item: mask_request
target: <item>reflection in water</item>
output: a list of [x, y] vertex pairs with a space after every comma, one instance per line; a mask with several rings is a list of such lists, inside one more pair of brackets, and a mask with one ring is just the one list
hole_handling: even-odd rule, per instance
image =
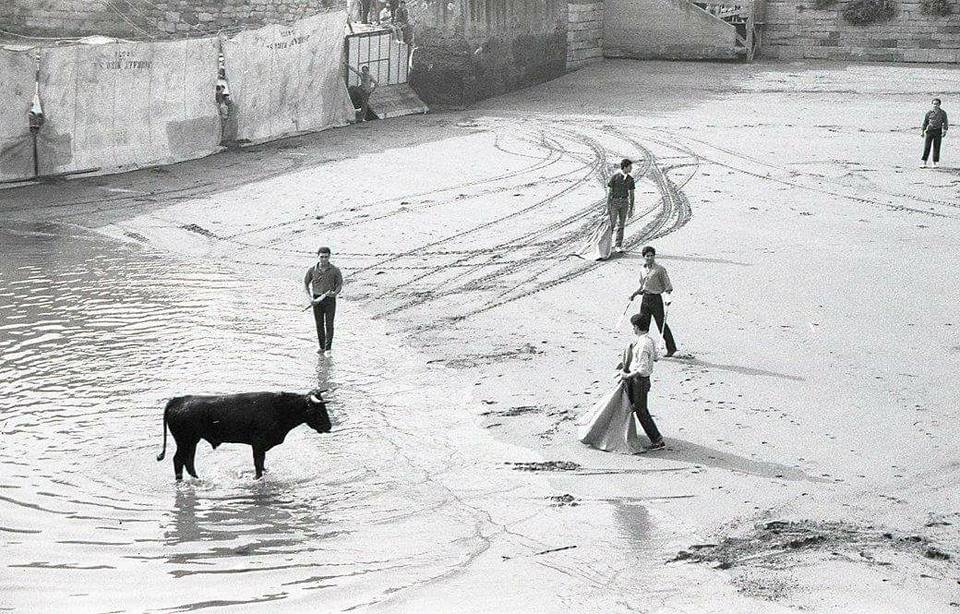
[[[310, 319], [300, 315], [297, 270], [274, 279], [255, 279], [224, 266], [174, 261], [83, 232], [47, 225], [0, 228], [0, 417], [2, 478], [0, 485], [0, 592], [12, 606], [42, 611], [155, 609], [177, 611], [268, 601], [271, 611], [306, 594], [323, 595], [323, 607], [333, 609], [375, 603], [403, 589], [454, 572], [487, 548], [488, 518], [452, 495], [436, 477], [477, 463], [459, 458], [452, 439], [458, 422], [444, 388], [409, 385], [427, 379], [401, 352], [379, 345], [377, 364], [367, 361], [367, 348], [383, 335], [344, 309], [335, 359], [316, 358]], [[214, 451], [202, 441], [196, 455], [203, 479], [174, 484], [171, 460], [154, 462], [162, 440], [162, 408], [169, 397], [182, 394], [270, 390], [307, 391], [316, 384], [326, 389], [334, 432], [325, 436], [301, 426], [268, 454], [268, 475], [254, 482], [250, 446], [225, 444]]]

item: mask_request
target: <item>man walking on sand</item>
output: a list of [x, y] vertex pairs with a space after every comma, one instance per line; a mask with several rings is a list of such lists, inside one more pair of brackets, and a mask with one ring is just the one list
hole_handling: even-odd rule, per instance
[[330, 262], [331, 252], [330, 247], [319, 247], [317, 263], [309, 268], [304, 279], [305, 290], [312, 306], [316, 325], [319, 346], [318, 353], [322, 353], [326, 356], [332, 356], [332, 344], [334, 333], [334, 322], [336, 311], [336, 297], [341, 291], [343, 282], [340, 270]]
[[925, 114], [921, 130], [921, 136], [924, 137], [924, 144], [921, 167], [926, 167], [928, 158], [932, 147], [933, 155], [933, 167], [935, 168], [939, 166], [941, 142], [948, 129], [948, 120], [946, 112], [941, 109], [941, 100], [935, 97], [932, 102], [932, 109]]
[[[642, 251], [645, 262], [642, 268], [639, 288], [630, 297], [631, 302], [637, 295], [642, 295], [640, 314], [646, 313], [652, 316], [660, 330], [666, 346], [666, 357], [672, 357], [676, 352], [677, 348], [671, 331], [665, 320], [665, 315], [663, 294], [671, 295], [673, 288], [665, 268], [655, 262], [656, 249], [651, 246], [645, 246]], [[670, 304], [669, 295], [665, 304]]]
[[651, 443], [644, 448], [650, 450], [665, 448], [664, 440], [648, 410], [648, 397], [650, 389], [650, 380], [655, 362], [659, 357], [655, 344], [649, 335], [650, 314], [642, 311], [630, 317], [636, 337], [625, 354], [620, 376], [624, 384], [628, 398], [635, 414]]
[[611, 230], [616, 230], [615, 241], [613, 251], [617, 253], [623, 253], [622, 245], [626, 220], [633, 215], [635, 182], [630, 173], [632, 169], [632, 162], [628, 159], [623, 159], [620, 164], [620, 170], [612, 176], [608, 182], [607, 208]]

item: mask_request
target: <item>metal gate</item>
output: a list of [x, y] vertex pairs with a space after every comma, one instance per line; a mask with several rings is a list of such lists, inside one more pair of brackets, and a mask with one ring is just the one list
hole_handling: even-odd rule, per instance
[[[370, 73], [380, 85], [407, 83], [409, 64], [409, 46], [402, 42], [398, 32], [388, 29], [378, 29], [370, 31], [351, 34], [345, 38], [347, 64], [359, 73], [363, 65], [369, 66]], [[359, 76], [349, 69], [346, 76], [348, 86], [359, 85]]]

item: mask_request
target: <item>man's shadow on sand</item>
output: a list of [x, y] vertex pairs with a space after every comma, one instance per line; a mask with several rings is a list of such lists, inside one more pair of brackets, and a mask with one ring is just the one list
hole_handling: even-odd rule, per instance
[[[713, 264], [723, 264], [747, 267], [752, 266], [750, 263], [718, 258], [690, 256], [666, 255], [661, 255], [657, 254], [657, 260], [665, 260], [669, 261], [674, 260], [678, 261], [693, 262]], [[627, 260], [645, 260], [639, 251], [628, 251], [620, 253], [612, 253], [609, 259], [614, 260], [622, 259]]]
[[[713, 449], [697, 444], [677, 439], [667, 439], [667, 448], [646, 453], [654, 456], [700, 465], [720, 468], [760, 477], [790, 480], [802, 480], [816, 482], [831, 482], [831, 480], [808, 475], [799, 468], [775, 463], [758, 461]], [[804, 382], [805, 378], [798, 376], [737, 365], [710, 363], [690, 357], [677, 356], [671, 359], [691, 366], [755, 376], [775, 378], [790, 381]]]
[[641, 456], [676, 461], [701, 466], [712, 467], [759, 477], [792, 481], [802, 481], [832, 483], [833, 480], [809, 475], [797, 467], [755, 460], [710, 448], [680, 439], [672, 438], [665, 438], [666, 448], [645, 452]]

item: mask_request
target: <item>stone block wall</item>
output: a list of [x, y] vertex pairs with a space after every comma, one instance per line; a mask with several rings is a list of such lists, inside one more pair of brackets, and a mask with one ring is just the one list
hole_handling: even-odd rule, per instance
[[451, 3], [446, 0], [407, 0], [413, 25], [415, 49], [410, 83], [425, 102], [432, 107], [465, 107], [476, 101], [557, 77], [565, 71], [567, 43], [567, 0], [459, 0]]
[[834, 6], [821, 10], [815, 9], [813, 0], [766, 0], [766, 11], [763, 29], [762, 53], [765, 58], [798, 59], [802, 58], [875, 61], [938, 62], [960, 62], [960, 0], [950, 0], [954, 13], [945, 17], [928, 16], [921, 12], [920, 0], [896, 0], [897, 15], [886, 23], [864, 26], [858, 26], [847, 23], [841, 13], [850, 0], [840, 0]]
[[566, 69], [573, 70], [586, 64], [603, 60], [603, 26], [604, 4], [603, 0], [578, 0], [568, 2]]
[[246, 27], [255, 27], [270, 23], [288, 23], [304, 17], [345, 5], [345, 0], [151, 0], [147, 2], [135, 0], [112, 0], [108, 3], [101, 0], [0, 0], [4, 7], [0, 17], [0, 29], [17, 34], [50, 37], [78, 37], [92, 35], [100, 35], [139, 40], [163, 39], [214, 34], [219, 30]]

